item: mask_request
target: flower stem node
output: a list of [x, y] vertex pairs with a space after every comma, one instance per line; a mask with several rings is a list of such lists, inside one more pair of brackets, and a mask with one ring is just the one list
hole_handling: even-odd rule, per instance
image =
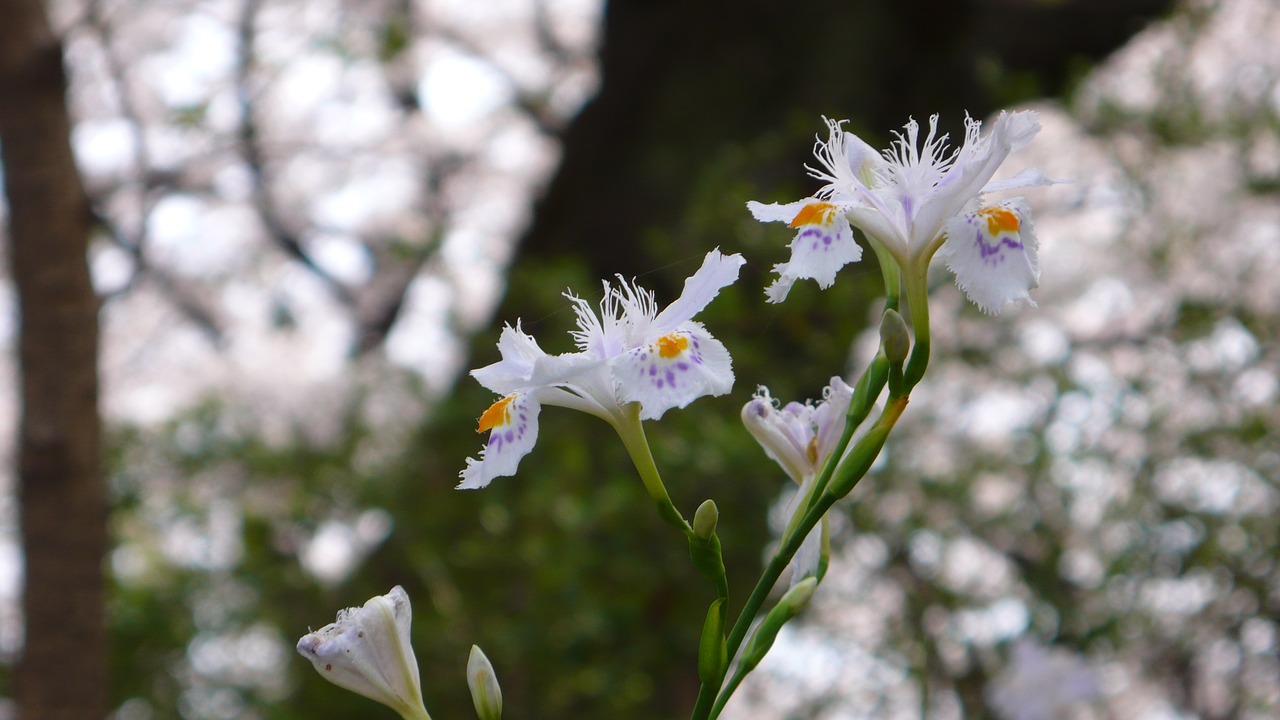
[[722, 595], [728, 592], [724, 586], [726, 575], [722, 553], [722, 547], [718, 537], [713, 532], [705, 539], [699, 537], [696, 533], [689, 536], [689, 549], [691, 561], [697, 570], [706, 578], [716, 583], [721, 590]]
[[492, 665], [479, 646], [472, 645], [467, 666], [467, 681], [479, 720], [500, 720], [502, 712], [502, 699], [501, 690]]
[[372, 598], [359, 608], [350, 608], [339, 611], [335, 622], [302, 637], [296, 647], [299, 653], [308, 659], [322, 676], [341, 687], [386, 705], [408, 720], [431, 720], [423, 702], [418, 668], [410, 641], [411, 609], [408, 594], [397, 585], [388, 594]]

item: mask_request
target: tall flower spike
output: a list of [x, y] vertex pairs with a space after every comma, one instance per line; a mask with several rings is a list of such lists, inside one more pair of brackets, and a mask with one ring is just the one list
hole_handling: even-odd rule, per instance
[[625, 407], [637, 402], [641, 419], [658, 419], [671, 408], [682, 408], [701, 396], [726, 394], [733, 385], [730, 353], [693, 318], [713, 300], [721, 289], [735, 282], [745, 260], [738, 254], [725, 256], [717, 249], [708, 254], [699, 270], [686, 281], [681, 297], [660, 312], [652, 293], [620, 278], [615, 285], [605, 281], [598, 314], [585, 300], [566, 292], [576, 312], [578, 329], [571, 333], [579, 352], [552, 356], [544, 352], [533, 338], [523, 332], [519, 324], [505, 328], [499, 341], [500, 361], [471, 373], [483, 386], [502, 396], [480, 418], [478, 431], [491, 433], [479, 459], [468, 459], [459, 489], [484, 488], [494, 477], [513, 475], [522, 459], [537, 443], [539, 411], [543, 405], [561, 406], [595, 415], [619, 429], [630, 420]]
[[297, 643], [297, 651], [309, 660], [321, 675], [336, 685], [386, 705], [408, 720], [431, 720], [423, 704], [418, 668], [410, 641], [411, 610], [409, 598], [401, 587], [396, 586], [387, 595], [373, 597], [360, 608], [349, 608], [338, 612], [336, 621], [304, 636]]

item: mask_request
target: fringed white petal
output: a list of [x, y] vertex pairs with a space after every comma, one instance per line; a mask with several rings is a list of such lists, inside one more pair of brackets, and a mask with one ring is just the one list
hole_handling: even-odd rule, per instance
[[721, 395], [730, 391], [734, 380], [729, 353], [722, 343], [712, 337], [697, 323], [688, 323], [684, 329], [666, 334], [651, 342], [629, 350], [611, 361], [620, 402], [640, 402], [642, 420], [659, 419], [668, 409], [685, 407], [696, 398]]
[[790, 244], [791, 256], [789, 261], [775, 265], [774, 270], [780, 277], [765, 291], [769, 301], [775, 303], [783, 301], [797, 279], [814, 279], [824, 290], [832, 285], [840, 268], [861, 258], [862, 250], [856, 243], [843, 207], [815, 199], [810, 199], [796, 203], [768, 206], [753, 202], [748, 204], [757, 219], [769, 221], [785, 221], [798, 232]]
[[707, 254], [699, 270], [692, 276], [686, 280], [680, 297], [659, 313], [652, 323], [651, 330], [657, 334], [665, 334], [688, 322], [708, 305], [718, 294], [720, 290], [736, 282], [741, 268], [746, 262], [742, 255], [736, 254], [725, 256], [717, 248]]
[[980, 309], [989, 314], [998, 314], [1007, 303], [1022, 300], [1034, 305], [1028, 291], [1038, 286], [1039, 272], [1037, 256], [1038, 244], [1030, 218], [1029, 209], [1021, 197], [962, 213], [946, 224], [947, 239], [939, 253], [955, 275], [957, 284]]
[[815, 202], [811, 197], [803, 200], [785, 204], [775, 203], [766, 204], [755, 201], [749, 201], [746, 206], [755, 219], [762, 222], [781, 222], [790, 223], [805, 205]]
[[538, 432], [538, 416], [542, 406], [534, 393], [516, 393], [499, 400], [481, 416], [480, 431], [489, 430], [489, 438], [478, 459], [468, 457], [466, 467], [460, 474], [461, 480], [457, 489], [477, 489], [487, 486], [495, 477], [515, 475], [521, 459], [531, 451], [536, 443]]

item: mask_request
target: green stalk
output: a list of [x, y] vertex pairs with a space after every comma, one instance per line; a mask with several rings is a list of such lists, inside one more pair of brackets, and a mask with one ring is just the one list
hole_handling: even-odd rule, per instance
[[896, 257], [879, 243], [868, 236], [869, 244], [877, 256], [885, 286], [886, 308], [899, 309], [901, 274], [900, 267]]
[[907, 299], [916, 341], [906, 366], [902, 383], [901, 394], [906, 396], [922, 378], [927, 367], [930, 353], [930, 335], [927, 279], [928, 255], [918, 259], [908, 271], [906, 281]]
[[857, 381], [846, 417], [845, 426], [840, 439], [827, 460], [813, 487], [805, 507], [812, 506], [812, 499], [821, 495], [825, 490], [835, 469], [843, 456], [856, 430], [867, 417], [886, 382], [889, 365], [883, 354], [879, 352]]
[[[816, 500], [814, 506], [805, 513], [795, 532], [783, 540], [748, 598], [727, 639], [727, 656], [732, 659], [736, 656], [755, 618], [781, 574], [798, 550], [804, 539], [838, 499], [847, 495], [866, 473], [883, 447], [888, 435], [906, 407], [907, 397], [897, 399], [886, 408], [869, 432], [854, 447], [846, 461], [838, 468], [836, 487], [840, 494], [825, 490]], [[745, 674], [736, 672], [719, 695], [708, 716], [699, 715], [696, 708], [691, 720], [715, 720]]]
[[661, 478], [645, 435], [642, 422], [639, 417], [640, 408], [639, 403], [630, 403], [623, 408], [624, 415], [619, 417], [615, 427], [635, 466], [648, 493], [655, 503], [661, 518], [689, 538], [693, 536], [692, 528], [672, 502]]

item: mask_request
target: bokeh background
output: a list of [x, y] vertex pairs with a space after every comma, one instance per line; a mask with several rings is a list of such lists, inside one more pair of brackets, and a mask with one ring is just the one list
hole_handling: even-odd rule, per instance
[[[735, 720], [894, 718], [1273, 718], [1280, 712], [1278, 507], [1280, 395], [1280, 7], [1270, 0], [1017, 0], [804, 2], [628, 0], [49, 0], [45, 6], [67, 70], [72, 145], [92, 217], [87, 255], [101, 323], [99, 370], [109, 513], [107, 710], [116, 720], [391, 717], [391, 712], [327, 684], [291, 649], [298, 636], [399, 583], [410, 593], [427, 705], [437, 719], [472, 716], [463, 672], [470, 644], [481, 644], [499, 671], [508, 718], [686, 718], [697, 691], [696, 640], [712, 592], [690, 567], [684, 543], [658, 519], [611, 429], [593, 418], [549, 408], [538, 446], [515, 476], [479, 492], [454, 492], [458, 472], [481, 445], [474, 420], [493, 399], [464, 373], [495, 360], [497, 328], [519, 317], [550, 353], [569, 349], [566, 287], [596, 299], [601, 278], [634, 277], [668, 302], [711, 247], [748, 256], [742, 279], [699, 317], [734, 353], [735, 392], [667, 415], [649, 434], [673, 498], [686, 513], [715, 498], [735, 605], [746, 595], [777, 527], [789, 484], [738, 424], [738, 410], [760, 383], [784, 400], [816, 397], [832, 374], [856, 375], [874, 348], [880, 275], [870, 261], [846, 268], [830, 291], [800, 284], [782, 307], [765, 304], [762, 290], [790, 235], [751, 220], [743, 203], [795, 199], [816, 189], [802, 169], [825, 114], [882, 148], [907, 119], [937, 114], [950, 133], [1005, 106], [1039, 110], [1044, 131], [1009, 163], [1070, 181], [1030, 195], [1043, 254], [1038, 304], [984, 317], [940, 273], [934, 294], [934, 360], [883, 460], [838, 512], [831, 571], [813, 602], [725, 712]], [[0, 515], [0, 685], [11, 696], [25, 638], [18, 471], [5, 470]], [[0, 316], [0, 433], [7, 457], [18, 457], [18, 293], [6, 279]]]

